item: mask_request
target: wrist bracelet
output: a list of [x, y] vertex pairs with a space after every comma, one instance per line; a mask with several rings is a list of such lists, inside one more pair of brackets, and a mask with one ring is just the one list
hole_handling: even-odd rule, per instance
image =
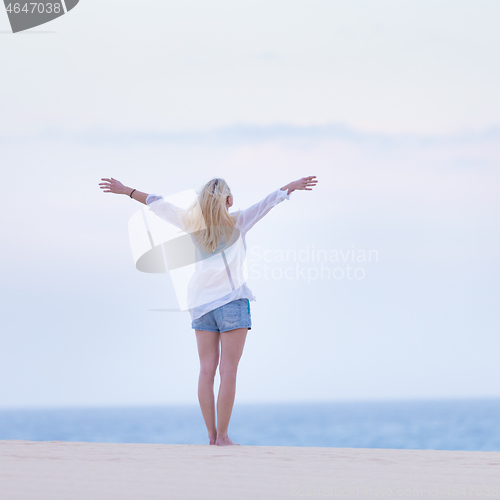
[[130, 194], [131, 199], [132, 197], [133, 192], [137, 189], [134, 189]]

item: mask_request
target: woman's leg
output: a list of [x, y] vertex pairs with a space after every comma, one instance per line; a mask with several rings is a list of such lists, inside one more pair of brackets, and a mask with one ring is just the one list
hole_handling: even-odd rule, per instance
[[237, 369], [243, 350], [248, 328], [240, 328], [229, 331], [220, 333], [221, 351], [219, 371], [221, 379], [217, 403], [217, 445], [231, 445], [235, 444], [228, 436], [227, 432], [235, 397]]
[[210, 444], [215, 446], [217, 437], [215, 412], [214, 389], [214, 379], [219, 360], [219, 332], [195, 330], [200, 362], [200, 370], [198, 388], [198, 397], [201, 410], [208, 432]]

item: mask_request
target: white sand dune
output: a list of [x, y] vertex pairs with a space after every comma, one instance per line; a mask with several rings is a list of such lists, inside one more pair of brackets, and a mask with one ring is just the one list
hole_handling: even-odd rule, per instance
[[500, 452], [479, 452], [418, 450], [238, 446], [224, 447], [195, 445], [117, 444], [59, 442], [0, 441], [0, 500], [6, 500], [139, 499], [197, 499], [235, 499], [344, 498], [421, 498], [459, 499], [500, 498]]

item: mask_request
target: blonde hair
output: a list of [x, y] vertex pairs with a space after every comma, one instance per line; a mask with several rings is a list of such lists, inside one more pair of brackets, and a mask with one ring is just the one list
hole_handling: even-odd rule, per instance
[[187, 230], [193, 233], [195, 239], [203, 252], [212, 253], [219, 245], [223, 234], [228, 243], [236, 223], [236, 214], [230, 215], [227, 210], [226, 203], [228, 198], [231, 194], [230, 188], [224, 179], [218, 178], [214, 178], [207, 182], [198, 194], [198, 198], [191, 205], [182, 215], [183, 222]]

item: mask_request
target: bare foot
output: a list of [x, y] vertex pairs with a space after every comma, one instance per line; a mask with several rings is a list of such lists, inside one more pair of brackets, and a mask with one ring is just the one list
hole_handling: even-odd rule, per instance
[[238, 445], [239, 446], [240, 444], [235, 443], [227, 436], [225, 437], [217, 437], [216, 443], [214, 443], [218, 446]]
[[216, 445], [216, 444], [217, 437], [216, 436], [214, 437], [209, 437], [209, 444], [212, 445]]

